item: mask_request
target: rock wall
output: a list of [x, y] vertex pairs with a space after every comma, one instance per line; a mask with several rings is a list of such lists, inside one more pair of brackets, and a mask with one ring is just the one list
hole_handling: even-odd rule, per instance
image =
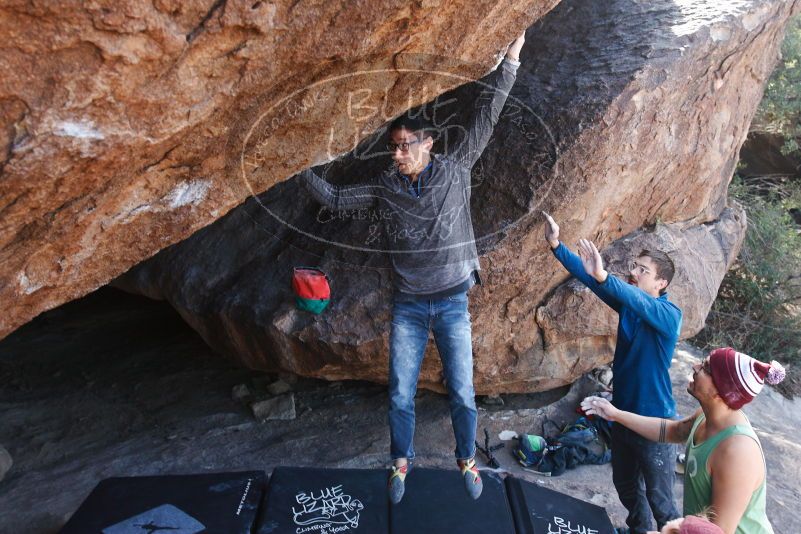
[[[727, 207], [726, 190], [764, 85], [776, 59], [786, 19], [801, 8], [799, 1], [745, 1], [730, 6], [711, 1], [693, 3], [565, 0], [529, 29], [518, 79], [490, 144], [474, 170], [471, 208], [481, 257], [484, 285], [473, 290], [471, 299], [476, 388], [479, 393], [527, 391], [556, 387], [611, 359], [616, 319], [585, 291], [570, 283], [544, 244], [541, 208], [555, 215], [567, 244], [585, 236], [594, 240], [617, 268], [642, 248], [653, 245], [672, 254], [679, 270], [669, 294], [685, 310], [683, 338], [700, 331], [723, 275], [739, 251], [745, 229], [745, 214], [740, 206]], [[367, 211], [332, 213], [317, 207], [293, 179], [253, 198], [212, 225], [129, 272], [116, 282], [120, 287], [169, 301], [215, 349], [252, 367], [284, 370], [331, 379], [386, 380], [391, 274], [374, 232], [382, 215]], [[292, 265], [319, 265], [333, 276], [334, 301], [319, 318], [294, 309], [288, 283]], [[362, 181], [388, 164], [378, 131], [354, 151], [317, 169], [336, 184]], [[457, 137], [481, 92], [480, 82], [450, 90], [423, 109]], [[441, 390], [441, 372], [432, 343], [421, 373], [421, 386]]]
[[[354, 146], [351, 131], [329, 131], [328, 125], [350, 121], [341, 99], [369, 87], [375, 89], [369, 96], [359, 92], [361, 107], [380, 107], [390, 116], [433, 96], [419, 89], [419, 69], [444, 69], [471, 80], [483, 75], [506, 44], [559, 0], [426, 0], [410, 3], [370, 0], [346, 2], [211, 0], [98, 1], [58, 0], [45, 2], [9, 1], [0, 6], [0, 34], [6, 44], [0, 57], [0, 301], [5, 309], [0, 320], [0, 338], [41, 312], [93, 290], [143, 260], [216, 220], [253, 193], [260, 193], [330, 152], [345, 152]], [[316, 81], [340, 77], [301, 114], [284, 113], [275, 132], [257, 131], [258, 146], [248, 150], [256, 164], [247, 183], [238, 178], [239, 161], [255, 118]], [[366, 84], [352, 73], [379, 70], [383, 75]], [[458, 78], [444, 79], [440, 92], [464, 82]]]

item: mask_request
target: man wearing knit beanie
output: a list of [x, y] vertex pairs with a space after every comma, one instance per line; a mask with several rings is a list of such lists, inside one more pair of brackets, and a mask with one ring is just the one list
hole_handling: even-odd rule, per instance
[[680, 421], [641, 416], [617, 409], [604, 399], [597, 397], [588, 397], [581, 403], [584, 411], [621, 424], [648, 439], [675, 443], [686, 442], [686, 463], [684, 479], [684, 515], [691, 515], [710, 510], [713, 517], [712, 522], [719, 526], [725, 534], [774, 534], [766, 515], [766, 475], [764, 458], [760, 443], [747, 418], [740, 408], [755, 398], [765, 383], [778, 384], [785, 377], [784, 369], [777, 362], [763, 363], [728, 347], [712, 351], [702, 362], [695, 364], [687, 391], [699, 401], [700, 407], [692, 416]]
[[761, 390], [766, 379], [770, 383], [779, 383], [784, 377], [784, 370], [780, 365], [774, 362], [769, 365], [754, 359], [731, 348], [720, 348], [711, 352], [709, 359], [709, 365], [713, 383], [724, 402], [733, 410], [737, 410], [752, 400]]

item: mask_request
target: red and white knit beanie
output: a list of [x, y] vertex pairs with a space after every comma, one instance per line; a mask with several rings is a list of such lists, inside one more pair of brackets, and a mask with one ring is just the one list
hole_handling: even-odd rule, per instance
[[774, 361], [769, 364], [759, 361], [745, 354], [737, 352], [731, 347], [714, 349], [710, 354], [709, 363], [713, 382], [720, 396], [731, 409], [738, 409], [752, 400], [762, 389], [764, 382], [775, 385], [782, 381], [785, 376], [785, 370], [778, 362]]
[[723, 534], [723, 530], [718, 526], [712, 523], [707, 519], [692, 515], [686, 517], [682, 522], [679, 530], [680, 534]]

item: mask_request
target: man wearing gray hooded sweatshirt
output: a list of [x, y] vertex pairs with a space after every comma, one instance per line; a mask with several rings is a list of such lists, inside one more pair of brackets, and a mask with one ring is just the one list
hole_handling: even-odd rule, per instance
[[316, 200], [331, 210], [341, 210], [374, 207], [380, 210], [394, 273], [394, 291], [390, 340], [389, 413], [392, 465], [389, 477], [389, 498], [394, 503], [400, 502], [404, 493], [406, 476], [414, 457], [413, 438], [415, 423], [414, 400], [420, 368], [429, 334], [432, 330], [441, 360], [449, 396], [451, 416], [456, 443], [455, 456], [469, 495], [476, 500], [482, 492], [482, 481], [474, 460], [477, 414], [474, 397], [471, 329], [467, 292], [479, 279], [479, 264], [470, 212], [471, 170], [486, 146], [516, 77], [524, 35], [520, 35], [509, 47], [502, 63], [488, 78], [462, 141], [447, 154], [431, 154], [433, 127], [420, 118], [404, 114], [389, 125], [387, 147], [395, 164], [375, 179], [361, 184], [341, 187], [333, 186], [309, 170], [301, 172], [301, 180]]

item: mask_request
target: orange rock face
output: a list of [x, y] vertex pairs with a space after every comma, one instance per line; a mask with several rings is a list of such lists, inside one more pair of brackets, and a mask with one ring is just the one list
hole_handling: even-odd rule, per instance
[[[692, 3], [565, 0], [529, 29], [517, 80], [489, 146], [474, 169], [471, 208], [485, 284], [471, 291], [476, 391], [482, 393], [542, 390], [568, 383], [586, 371], [611, 360], [616, 318], [591, 294], [572, 281], [549, 252], [543, 237], [542, 208], [561, 223], [563, 241], [572, 245], [581, 236], [595, 240], [616, 271], [643, 248], [658, 248], [671, 254], [679, 270], [668, 293], [684, 309], [683, 338], [700, 330], [725, 272], [737, 256], [745, 230], [746, 217], [740, 206], [727, 207], [726, 191], [764, 85], [776, 59], [786, 20], [801, 4], [781, 1], [748, 1], [730, 5], [713, 1]], [[378, 247], [369, 250], [376, 213], [331, 213], [320, 209], [294, 179], [275, 186], [184, 241], [132, 270], [116, 282], [122, 287], [170, 302], [213, 348], [249, 366], [333, 379], [351, 378], [386, 381], [391, 274]], [[321, 317], [295, 310], [288, 278], [293, 266], [317, 264], [330, 273], [335, 298]], [[341, 184], [363, 181], [388, 163], [380, 155], [381, 136], [377, 134], [332, 164], [320, 167], [330, 181]], [[464, 124], [481, 92], [480, 84], [470, 84], [446, 93], [430, 105], [446, 129]], [[442, 389], [440, 367], [432, 342], [421, 373], [421, 387]]]
[[[91, 291], [150, 256], [214, 221], [253, 193], [259, 193], [328, 154], [346, 151], [353, 147], [354, 121], [341, 101], [356, 93], [361, 112], [372, 108], [390, 116], [487, 71], [495, 57], [516, 34], [547, 12], [558, 0], [463, 1], [457, 0], [327, 2], [232, 0], [94, 2], [60, 1], [36, 3], [13, 1], [0, 6], [0, 33], [5, 44], [0, 59], [0, 298], [4, 311], [0, 320], [0, 337], [47, 309]], [[447, 69], [461, 76], [440, 87], [420, 91], [420, 69]], [[384, 120], [377, 113], [361, 115], [358, 127], [369, 131]], [[308, 88], [316, 82], [339, 77], [343, 80], [319, 94]], [[368, 85], [351, 75], [368, 70], [381, 71]], [[242, 166], [247, 165], [248, 180], [242, 180]]]

